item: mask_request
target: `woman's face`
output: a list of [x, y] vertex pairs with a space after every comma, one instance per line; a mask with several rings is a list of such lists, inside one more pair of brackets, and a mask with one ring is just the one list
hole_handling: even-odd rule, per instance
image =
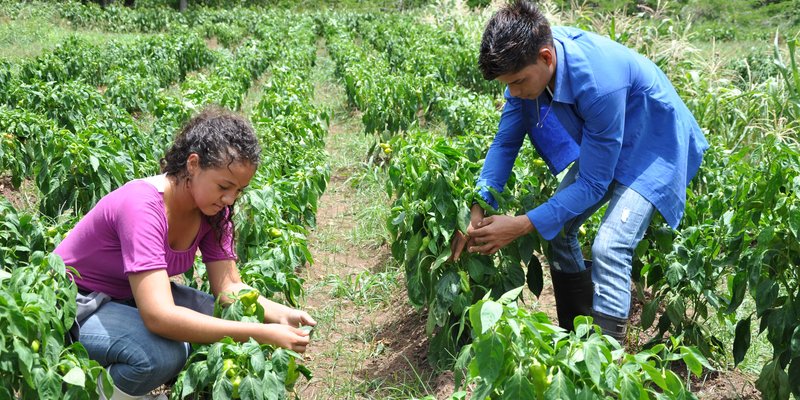
[[229, 165], [224, 165], [220, 167], [203, 169], [199, 165], [199, 155], [191, 154], [187, 161], [187, 167], [191, 180], [190, 190], [196, 205], [204, 215], [211, 216], [215, 215], [225, 207], [232, 205], [253, 177], [257, 167], [249, 163], [235, 162]]

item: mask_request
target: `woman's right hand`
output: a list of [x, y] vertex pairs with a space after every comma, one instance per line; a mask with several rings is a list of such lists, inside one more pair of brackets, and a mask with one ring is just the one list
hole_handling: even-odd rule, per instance
[[310, 342], [309, 333], [300, 329], [287, 325], [276, 323], [262, 324], [263, 329], [261, 337], [254, 338], [260, 343], [266, 343], [295, 351], [299, 353], [305, 352], [307, 346]]

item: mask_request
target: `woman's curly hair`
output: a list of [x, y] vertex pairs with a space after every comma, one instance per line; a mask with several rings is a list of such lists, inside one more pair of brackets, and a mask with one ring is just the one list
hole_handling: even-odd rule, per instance
[[[251, 123], [244, 116], [218, 107], [212, 106], [206, 108], [188, 121], [175, 138], [174, 142], [160, 161], [161, 172], [176, 179], [178, 183], [188, 181], [187, 159], [193, 152], [199, 156], [199, 164], [202, 169], [226, 167], [238, 162], [255, 166], [259, 165], [261, 149]], [[208, 222], [212, 227], [221, 248], [224, 229], [231, 229], [231, 237], [236, 236], [233, 227], [234, 204], [223, 209], [213, 216], [206, 216]], [[230, 244], [231, 255], [235, 253], [234, 239]]]

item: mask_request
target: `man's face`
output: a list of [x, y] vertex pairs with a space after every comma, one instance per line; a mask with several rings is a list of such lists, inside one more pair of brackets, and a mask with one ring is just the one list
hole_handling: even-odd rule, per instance
[[500, 75], [495, 79], [507, 85], [512, 96], [525, 99], [535, 99], [544, 91], [546, 86], [550, 83], [554, 75], [556, 65], [555, 60], [555, 54], [552, 47], [546, 46], [541, 49], [536, 63], [528, 65], [517, 72]]

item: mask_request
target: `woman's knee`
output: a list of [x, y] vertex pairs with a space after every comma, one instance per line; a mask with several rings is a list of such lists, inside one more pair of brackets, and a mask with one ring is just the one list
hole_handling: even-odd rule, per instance
[[132, 395], [144, 395], [178, 375], [187, 360], [187, 348], [185, 343], [159, 338], [160, 340], [150, 342], [141, 346], [134, 357], [129, 358], [130, 362], [114, 364], [110, 371], [116, 385], [123, 391]]
[[177, 375], [181, 370], [185, 364], [188, 357], [187, 345], [183, 342], [161, 338], [160, 342], [153, 346], [153, 352], [150, 356], [151, 361], [155, 367], [152, 372], [153, 376], [158, 376], [163, 383]]

